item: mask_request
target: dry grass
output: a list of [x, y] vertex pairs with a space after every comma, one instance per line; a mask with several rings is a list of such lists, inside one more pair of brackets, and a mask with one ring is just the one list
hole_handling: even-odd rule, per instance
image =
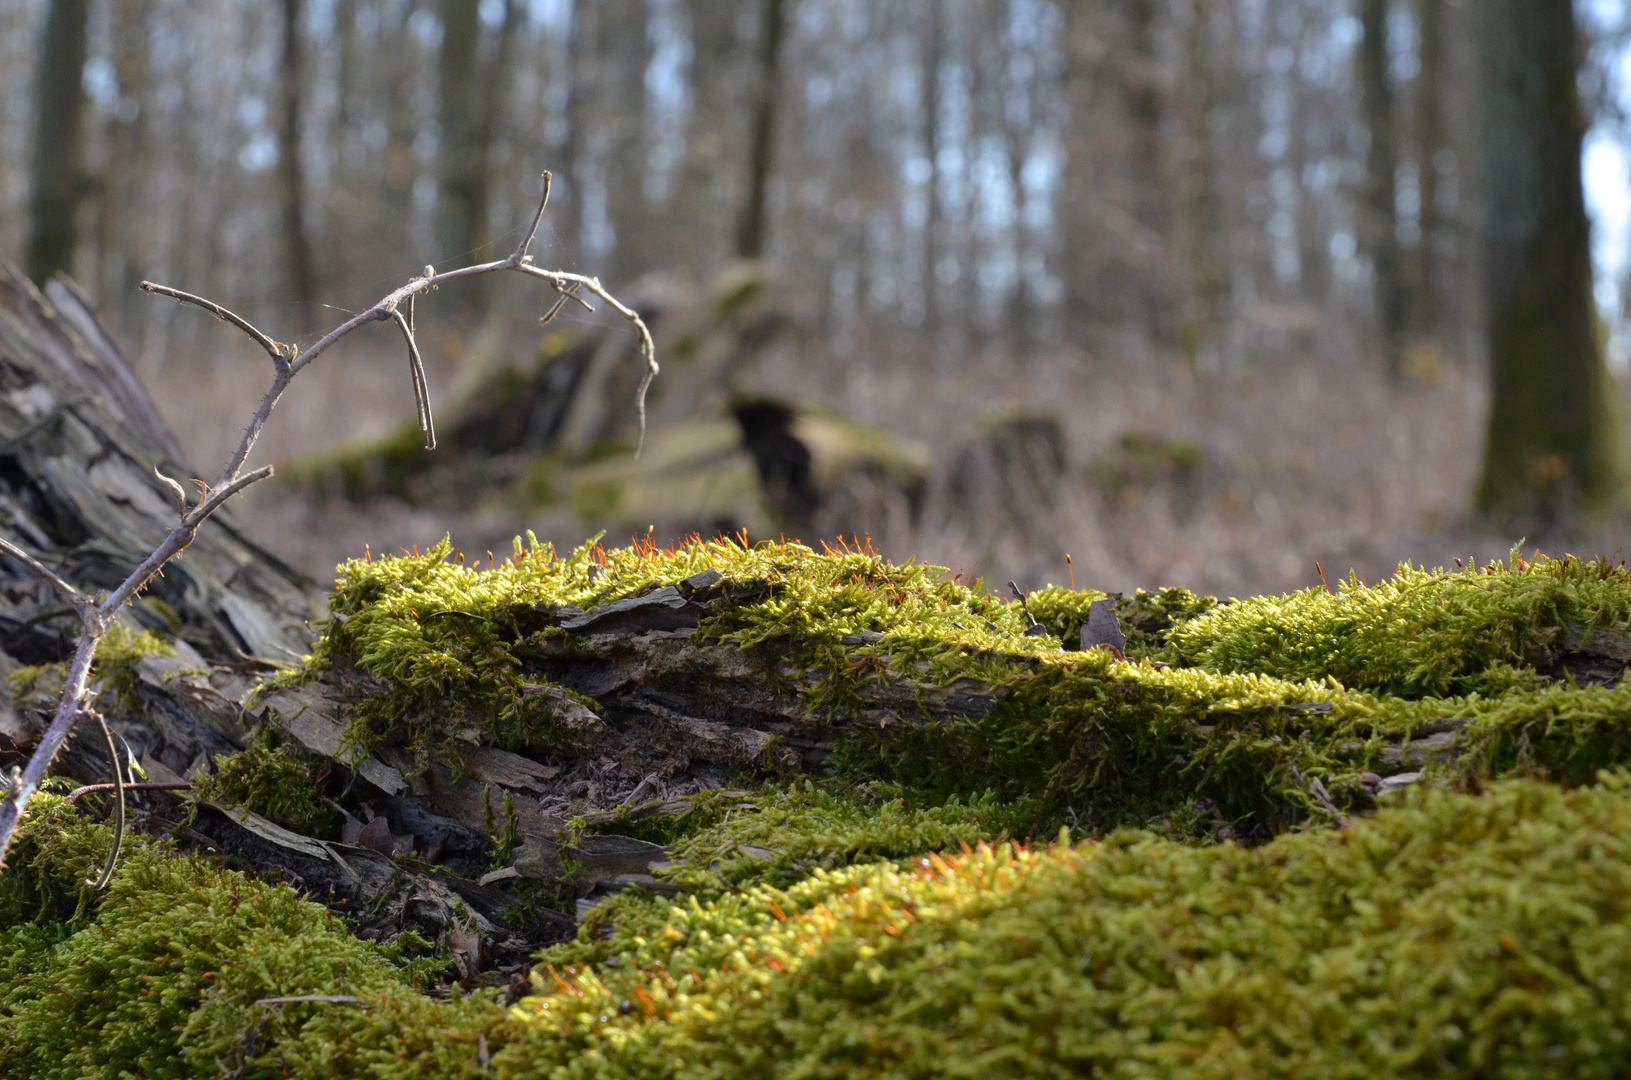
[[[1201, 378], [1175, 365], [1134, 370], [1064, 356], [1025, 363], [996, 359], [953, 370], [903, 362], [808, 365], [770, 361], [753, 379], [760, 390], [819, 401], [922, 442], [930, 448], [938, 473], [923, 521], [874, 523], [873, 538], [893, 558], [917, 557], [1001, 582], [1013, 578], [1028, 586], [1068, 580], [1065, 552], [1074, 556], [1076, 583], [1112, 589], [1175, 583], [1226, 596], [1276, 593], [1317, 583], [1316, 560], [1331, 580], [1351, 569], [1368, 578], [1383, 576], [1401, 559], [1434, 565], [1502, 556], [1519, 537], [1483, 529], [1466, 511], [1483, 436], [1484, 387], [1478, 373], [1457, 365], [1394, 389], [1369, 371], [1320, 365], [1254, 369], [1223, 378]], [[448, 531], [463, 550], [504, 549], [517, 530], [542, 524], [489, 512], [455, 517], [384, 500], [363, 507], [317, 503], [266, 491], [238, 507], [273, 547], [324, 581], [343, 557], [431, 543]], [[257, 456], [280, 462], [344, 442], [375, 436], [413, 416], [413, 402], [398, 344], [384, 334], [340, 349], [297, 381]], [[1023, 411], [1054, 413], [1063, 423], [1069, 460], [1055, 500], [1035, 499], [962, 518], [946, 510], [945, 483], [960, 450], [992, 416]], [[196, 347], [143, 369], [190, 456], [197, 464], [217, 461], [236, 437], [239, 419], [266, 376], [251, 348], [227, 340], [206, 356]], [[1567, 536], [1528, 538], [1553, 551], [1615, 552], [1624, 527], [1605, 523]], [[451, 339], [427, 358], [434, 395], [451, 383], [459, 343]], [[1126, 454], [1121, 443], [1129, 435], [1157, 453], [1197, 454], [1188, 470]], [[570, 545], [583, 536], [543, 531], [543, 538]]]

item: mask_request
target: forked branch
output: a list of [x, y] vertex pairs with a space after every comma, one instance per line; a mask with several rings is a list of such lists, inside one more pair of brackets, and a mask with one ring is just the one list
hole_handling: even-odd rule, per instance
[[[182, 486], [160, 474], [159, 478], [176, 498], [178, 521], [157, 548], [109, 595], [90, 599], [21, 547], [0, 536], [0, 549], [33, 570], [67, 598], [81, 617], [81, 631], [55, 714], [29, 762], [0, 793], [0, 867], [28, 805], [79, 716], [87, 712], [89, 675], [96, 648], [119, 612], [177, 555], [191, 543], [201, 525], [234, 494], [273, 474], [270, 466], [245, 472], [245, 465], [268, 419], [294, 376], [338, 341], [370, 322], [393, 321], [406, 338], [419, 422], [429, 448], [435, 448], [434, 430], [423, 366], [415, 335], [414, 300], [442, 282], [509, 270], [547, 281], [560, 296], [550, 315], [569, 299], [594, 310], [579, 293], [591, 293], [631, 323], [638, 335], [645, 368], [637, 398], [641, 443], [645, 433], [645, 394], [659, 370], [651, 333], [638, 313], [612, 296], [596, 278], [534, 266], [530, 250], [548, 203], [552, 175], [545, 173], [539, 205], [522, 241], [509, 257], [439, 274], [431, 267], [330, 331], [304, 352], [268, 336], [247, 320], [214, 301], [144, 280], [142, 290], [198, 307], [235, 326], [253, 339], [272, 358], [273, 376], [233, 452], [213, 483], [206, 485], [196, 505], [190, 509]], [[116, 862], [123, 825], [123, 776], [109, 737], [117, 806], [116, 837], [105, 871], [93, 885], [105, 887]]]

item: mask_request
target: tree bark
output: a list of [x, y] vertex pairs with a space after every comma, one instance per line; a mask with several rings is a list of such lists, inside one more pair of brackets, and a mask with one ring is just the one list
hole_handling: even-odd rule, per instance
[[741, 37], [738, 26], [749, 0], [686, 0], [693, 54], [690, 79], [692, 107], [678, 189], [671, 200], [672, 220], [668, 223], [677, 250], [687, 252], [686, 260], [703, 278], [714, 273], [735, 251], [734, 225], [740, 204], [739, 191], [745, 177], [737, 165], [745, 159], [751, 106], [742, 93], [755, 57]]
[[1403, 348], [1405, 309], [1397, 234], [1396, 191], [1397, 156], [1394, 117], [1394, 96], [1389, 74], [1388, 29], [1389, 0], [1363, 0], [1361, 7], [1362, 39], [1359, 58], [1363, 109], [1368, 135], [1364, 208], [1365, 216], [1364, 240], [1373, 267], [1373, 292], [1377, 324], [1385, 365], [1390, 376], [1398, 376]]
[[1553, 524], [1574, 509], [1606, 508], [1621, 503], [1624, 488], [1618, 437], [1596, 325], [1589, 243], [1580, 167], [1584, 122], [1576, 87], [1579, 47], [1573, 9], [1568, 0], [1487, 0], [1482, 9], [1482, 90], [1485, 185], [1486, 291], [1492, 401], [1477, 508], [1500, 520]]
[[87, 50], [88, 0], [51, 0], [41, 43], [39, 72], [36, 84], [36, 126], [34, 146], [32, 216], [28, 253], [28, 273], [41, 284], [58, 272], [71, 273], [77, 239], [75, 217], [82, 187], [81, 134], [84, 97], [81, 81]]
[[305, 220], [306, 186], [301, 150], [303, 123], [303, 0], [283, 0], [284, 44], [280, 67], [281, 113], [279, 131], [279, 169], [285, 253], [290, 290], [296, 305], [296, 322], [304, 333], [316, 326], [316, 274]]
[[1062, 11], [1063, 96], [1070, 115], [1063, 135], [1066, 160], [1060, 200], [1061, 231], [1068, 239], [1062, 251], [1067, 337], [1091, 348], [1111, 341], [1144, 340], [1164, 336], [1170, 299], [1166, 296], [1166, 230], [1160, 124], [1163, 102], [1156, 51], [1156, 6], [1149, 0], [1128, 0], [1115, 4], [1067, 4]]

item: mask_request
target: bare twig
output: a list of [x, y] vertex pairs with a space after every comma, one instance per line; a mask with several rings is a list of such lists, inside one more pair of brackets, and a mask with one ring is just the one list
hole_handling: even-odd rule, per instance
[[579, 304], [592, 314], [596, 310], [593, 306], [579, 296], [578, 292], [579, 286], [575, 284], [569, 287], [556, 286], [556, 291], [560, 296], [545, 314], [539, 320], [539, 325], [546, 325], [555, 318], [568, 301], [573, 301]]
[[211, 491], [187, 516], [184, 520], [195, 528], [218, 509], [229, 498], [251, 485], [274, 475], [274, 466], [268, 465], [241, 476], [227, 484]]
[[395, 320], [402, 332], [408, 347], [411, 378], [418, 412], [418, 422], [425, 439], [425, 450], [435, 450], [436, 442], [423, 365], [416, 342], [411, 319], [413, 300], [411, 296], [408, 301], [409, 316], [405, 318], [400, 308], [393, 312]]
[[517, 262], [528, 257], [528, 253], [548, 204], [552, 182], [552, 173], [546, 170], [540, 175], [543, 182], [543, 191], [539, 206], [523, 239], [512, 256]]
[[[122, 784], [124, 792], [151, 791], [169, 791], [190, 790], [193, 785], [188, 782], [146, 782], [144, 783], [126, 783]], [[117, 785], [113, 783], [85, 785], [75, 789], [67, 797], [70, 803], [76, 802], [85, 795], [114, 790]]]
[[219, 319], [232, 323], [251, 337], [275, 360], [287, 359], [292, 347], [276, 341], [256, 328], [246, 320], [230, 310], [204, 298], [145, 280], [139, 286], [144, 292], [171, 297], [179, 303], [190, 303], [211, 312]]
[[633, 325], [640, 338], [642, 356], [647, 367], [637, 390], [637, 409], [639, 428], [636, 456], [642, 451], [646, 427], [646, 399], [650, 384], [660, 371], [655, 354], [655, 347], [649, 329], [639, 315], [608, 292], [601, 284], [599, 279], [561, 271], [547, 271], [525, 262], [514, 267], [521, 272], [547, 280], [559, 287], [575, 284], [596, 296]]
[[185, 490], [181, 484], [160, 472], [155, 465], [154, 470], [155, 476], [171, 491], [177, 503], [179, 518], [184, 518], [188, 511], [188, 504]]
[[96, 720], [103, 734], [108, 752], [113, 777], [114, 805], [114, 838], [104, 868], [96, 880], [87, 882], [97, 894], [106, 888], [116, 867], [124, 836], [126, 811], [123, 776], [116, 743], [104, 716], [98, 710], [86, 709], [85, 711]]
[[48, 582], [72, 604], [77, 605], [83, 604], [86, 598], [79, 590], [52, 571], [35, 557], [5, 537], [0, 537], [0, 549], [22, 562]]
[[[647, 390], [659, 371], [652, 335], [638, 313], [612, 296], [596, 278], [536, 267], [529, 252], [548, 203], [551, 175], [543, 173], [544, 190], [529, 229], [516, 250], [505, 259], [464, 267], [438, 275], [432, 267], [329, 331], [304, 352], [273, 339], [230, 310], [204, 298], [144, 280], [142, 290], [202, 308], [250, 335], [273, 359], [273, 377], [229, 459], [213, 483], [206, 486], [197, 504], [188, 511], [184, 491], [168, 477], [159, 477], [177, 498], [180, 519], [159, 545], [109, 596], [91, 600], [19, 547], [0, 536], [0, 548], [20, 560], [69, 598], [81, 620], [81, 633], [64, 682], [60, 702], [33, 756], [0, 794], [0, 866], [29, 803], [84, 708], [95, 650], [122, 606], [132, 600], [167, 563], [191, 543], [202, 523], [234, 494], [273, 474], [270, 466], [244, 473], [244, 467], [267, 421], [295, 375], [341, 339], [370, 322], [394, 321], [407, 336], [417, 403], [428, 447], [435, 443], [422, 362], [415, 341], [412, 303], [439, 283], [511, 269], [544, 280], [563, 297], [595, 310], [579, 293], [593, 294], [631, 323], [639, 336], [645, 369], [636, 397], [641, 445], [645, 434]], [[117, 841], [110, 863], [117, 858]]]

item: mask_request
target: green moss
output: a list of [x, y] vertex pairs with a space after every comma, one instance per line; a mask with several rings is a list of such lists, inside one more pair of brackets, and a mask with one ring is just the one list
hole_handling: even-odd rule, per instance
[[[1625, 1024], [1631, 998], [1631, 774], [1621, 771], [1574, 791], [1532, 780], [1500, 782], [1478, 797], [1427, 788], [1349, 829], [1293, 833], [1258, 848], [1186, 845], [1131, 831], [1093, 842], [1027, 848], [1004, 845], [816, 871], [784, 889], [760, 883], [709, 901], [649, 897], [587, 927], [579, 942], [544, 955], [532, 996], [508, 1013], [485, 995], [439, 1003], [419, 995], [425, 971], [347, 935], [340, 921], [293, 893], [137, 839], [109, 894], [74, 917], [74, 888], [97, 867], [108, 830], [82, 822], [56, 797], [37, 805], [0, 887], [0, 1074], [35, 1077], [211, 1077], [243, 1067], [243, 1077], [475, 1077], [485, 1041], [492, 1077], [619, 1078], [1117, 1075], [1135, 1077], [1615, 1077], [1631, 1067]], [[362, 1003], [254, 1004], [265, 997], [351, 993]], [[18, 921], [48, 893], [61, 894], [43, 921]]]
[[1514, 550], [1511, 561], [1465, 572], [1429, 571], [1402, 565], [1392, 579], [1369, 586], [1352, 577], [1333, 593], [1316, 588], [1280, 597], [1257, 597], [1226, 605], [1185, 622], [1170, 634], [1171, 659], [1212, 671], [1257, 673], [1288, 679], [1336, 679], [1346, 686], [1411, 697], [1493, 692], [1538, 684], [1532, 668], [1575, 636], [1597, 629], [1623, 629], [1631, 624], [1631, 572], [1606, 560], [1552, 559], [1541, 555], [1528, 563]]
[[[58, 797], [37, 800], [0, 879], [0, 1074], [41, 1080], [121, 1077], [301, 1077], [478, 1075], [477, 1040], [484, 1035], [500, 1045], [510, 1024], [489, 997], [437, 1004], [419, 991], [440, 965], [354, 939], [339, 920], [286, 887], [269, 885], [201, 859], [176, 856], [145, 837], [132, 837], [110, 890], [93, 903], [80, 892], [105, 855], [109, 829], [84, 822]], [[254, 1004], [267, 997], [355, 994], [363, 1003]]]
[[290, 745], [274, 745], [270, 727], [249, 748], [237, 753], [217, 756], [215, 774], [198, 778], [188, 796], [191, 800], [248, 809], [297, 833], [327, 839], [338, 839], [339, 816], [320, 802], [320, 786], [327, 773], [321, 762]]
[[926, 801], [976, 797], [990, 788], [1001, 801], [1036, 807], [1032, 828], [1149, 826], [1203, 839], [1226, 827], [1262, 839], [1299, 821], [1369, 806], [1365, 772], [1382, 772], [1390, 745], [1430, 723], [1460, 728], [1457, 762], [1440, 767], [1467, 782], [1536, 769], [1576, 782], [1631, 759], [1631, 692], [1552, 685], [1532, 667], [1587, 631], [1620, 628], [1631, 618], [1631, 575], [1602, 562], [1540, 560], [1461, 574], [1403, 568], [1391, 581], [1220, 605], [1179, 588], [1140, 594], [1119, 604], [1129, 638], [1127, 662], [1100, 650], [1067, 650], [1096, 592], [1046, 588], [1031, 594], [1028, 604], [1049, 633], [1031, 636], [1021, 607], [924, 565], [895, 565], [868, 551], [710, 541], [670, 550], [580, 548], [568, 555], [518, 541], [514, 558], [485, 570], [450, 560], [446, 542], [423, 555], [345, 564], [331, 604], [334, 619], [299, 679], [336, 664], [368, 673], [347, 739], [361, 745], [403, 736], [426, 756], [472, 725], [486, 743], [512, 748], [559, 746], [567, 740], [527, 688], [529, 660], [570, 640], [541, 613], [568, 607], [585, 610], [714, 568], [736, 601], [718, 601], [697, 634], [790, 664], [815, 714], [854, 722], [862, 686], [886, 670], [934, 687], [972, 680], [993, 689], [994, 710], [927, 726], [845, 723], [833, 767], [850, 782], [896, 782]]
[[[672, 845], [675, 861], [657, 875], [690, 895], [629, 892], [598, 908], [575, 941], [549, 952], [537, 995], [509, 1013], [487, 995], [439, 1003], [420, 995], [433, 964], [350, 938], [343, 923], [294, 894], [137, 838], [104, 898], [85, 894], [111, 838], [52, 795], [38, 802], [0, 880], [0, 1076], [336, 1076], [477, 1076], [484, 1042], [496, 1077], [1008, 1076], [1617, 1076], [1631, 1068], [1631, 848], [1631, 689], [1550, 683], [1544, 672], [1583, 635], [1631, 623], [1631, 575], [1606, 564], [1537, 559], [1460, 575], [1403, 568], [1392, 581], [1219, 605], [1175, 588], [1118, 601], [1129, 657], [1069, 649], [1097, 592], [1041, 588], [1027, 602], [1048, 633], [1030, 636], [1022, 607], [920, 564], [894, 565], [868, 551], [715, 541], [670, 550], [526, 547], [490, 570], [462, 564], [442, 545], [422, 555], [346, 564], [312, 660], [277, 686], [336, 669], [354, 700], [349, 742], [403, 739], [429, 754], [472, 726], [491, 745], [537, 749], [570, 741], [527, 691], [537, 657], [571, 647], [551, 609], [587, 609], [716, 568], [726, 585], [697, 638], [783, 661], [840, 738], [828, 776], [697, 797], [680, 817], [613, 819], [599, 828]], [[290, 750], [262, 741], [222, 763], [208, 797], [251, 807], [302, 832], [323, 832], [311, 768]], [[861, 687], [887, 673], [937, 687], [969, 679], [993, 691], [991, 711], [928, 725], [856, 723]], [[1299, 829], [1373, 808], [1365, 773], [1413, 767], [1408, 735], [1455, 730], [1455, 758], [1426, 760], [1427, 782], [1343, 828]], [[98, 662], [107, 686], [157, 642], [121, 638]], [[514, 807], [494, 794], [488, 827], [499, 853], [514, 844]], [[1032, 848], [1013, 845], [1064, 822], [1100, 841]], [[356, 994], [368, 1005], [254, 1002], [299, 994]], [[17, 680], [53, 700], [49, 671]], [[1257, 846], [1210, 843], [1226, 828]]]
[[[1169, 587], [1150, 592], [1140, 588], [1131, 599], [1117, 597], [1116, 612], [1127, 638], [1126, 655], [1135, 659], [1163, 659], [1167, 634], [1173, 627], [1215, 608], [1216, 598], [1198, 596], [1183, 588]], [[1079, 646], [1081, 629], [1092, 603], [1107, 598], [1107, 594], [1091, 590], [1074, 590], [1051, 585], [1027, 595], [1029, 612], [1068, 650]]]
[[493, 1061], [499, 1077], [688, 1077], [1111, 1076], [1181, 1078], [1268, 1077], [1618, 1077], [1631, 1067], [1625, 1021], [1631, 1002], [1631, 857], [1624, 840], [1631, 825], [1630, 775], [1612, 774], [1599, 786], [1570, 792], [1531, 781], [1503, 783], [1479, 799], [1432, 790], [1345, 831], [1292, 834], [1258, 849], [1184, 846], [1132, 832], [1101, 842], [1046, 848], [983, 847], [971, 854], [818, 873], [785, 891], [763, 885], [712, 903], [651, 901], [667, 918], [642, 934], [611, 927], [613, 947], [600, 965], [552, 964], [537, 981], [542, 993], [516, 1009], [523, 1034]]
[[[138, 681], [137, 664], [145, 656], [177, 656], [176, 651], [163, 637], [149, 630], [129, 631], [122, 623], [114, 622], [98, 644], [92, 667], [92, 682], [107, 699], [103, 707], [127, 709], [136, 706]], [[59, 702], [68, 667], [66, 661], [42, 665], [18, 667], [7, 676], [13, 700], [20, 706], [38, 708], [54, 708]]]

